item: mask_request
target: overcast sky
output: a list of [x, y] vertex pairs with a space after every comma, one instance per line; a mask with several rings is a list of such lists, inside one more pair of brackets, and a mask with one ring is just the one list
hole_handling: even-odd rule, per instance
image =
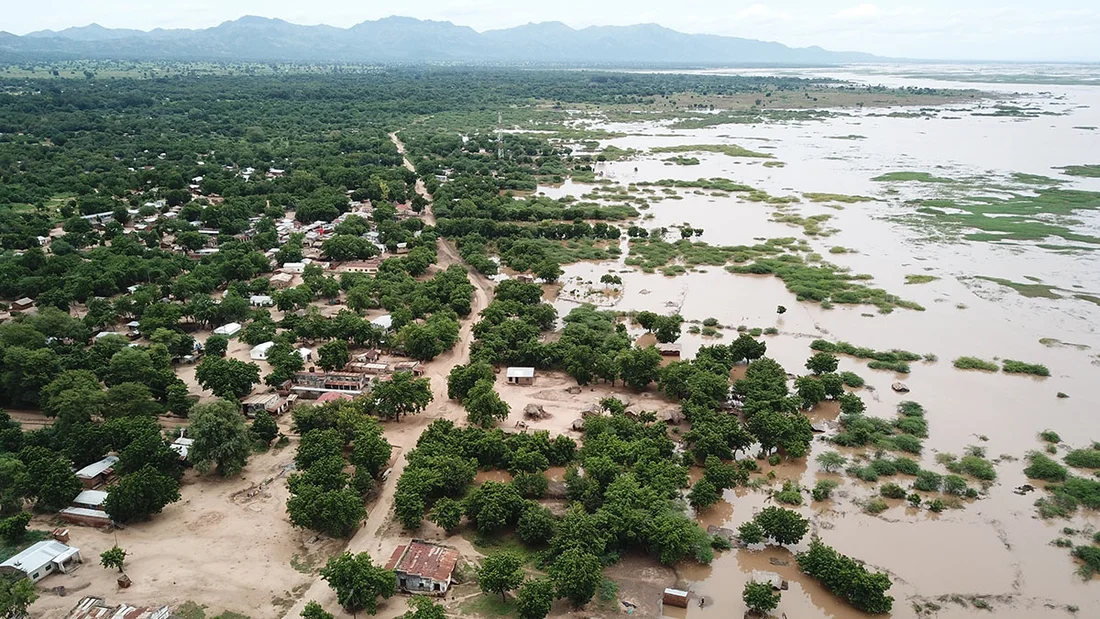
[[203, 28], [246, 15], [276, 17], [300, 24], [326, 24], [344, 27], [394, 14], [454, 22], [480, 31], [542, 21], [560, 21], [577, 28], [593, 25], [623, 25], [652, 22], [685, 32], [718, 34], [777, 41], [792, 46], [819, 45], [828, 49], [862, 51], [895, 57], [960, 59], [1100, 61], [1100, 0], [922, 0], [861, 2], [857, 0], [749, 0], [551, 0], [543, 3], [526, 0], [407, 0], [383, 3], [377, 0], [266, 0], [262, 2], [229, 0], [41, 0], [30, 2], [1, 0], [0, 30], [21, 34], [42, 29], [60, 29], [94, 23], [117, 28]]

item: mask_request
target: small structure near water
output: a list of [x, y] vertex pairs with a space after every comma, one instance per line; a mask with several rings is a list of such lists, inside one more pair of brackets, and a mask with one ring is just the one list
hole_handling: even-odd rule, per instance
[[451, 577], [460, 556], [459, 551], [414, 538], [409, 544], [399, 546], [392, 554], [385, 568], [394, 572], [399, 590], [411, 593], [422, 593], [443, 596], [447, 591], [451, 583]]

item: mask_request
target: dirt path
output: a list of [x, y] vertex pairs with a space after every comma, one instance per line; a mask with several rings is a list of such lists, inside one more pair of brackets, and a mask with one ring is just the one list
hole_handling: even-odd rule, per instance
[[[480, 273], [470, 271], [470, 279], [474, 286], [471, 314], [461, 322], [459, 340], [455, 346], [426, 365], [425, 375], [431, 382], [434, 399], [422, 414], [408, 417], [399, 422], [385, 422], [386, 439], [395, 447], [396, 458], [387, 480], [383, 483], [363, 525], [349, 541], [345, 550], [354, 553], [369, 552], [376, 563], [384, 563], [395, 548], [410, 537], [392, 518], [396, 482], [407, 464], [406, 455], [414, 447], [422, 431], [434, 420], [444, 417], [460, 423], [466, 414], [462, 407], [447, 398], [447, 376], [453, 366], [467, 363], [473, 338], [472, 327], [481, 311], [488, 305], [492, 297], [493, 283]], [[349, 616], [340, 609], [334, 592], [318, 577], [283, 616], [289, 619], [297, 618], [307, 602], [316, 601], [339, 617]], [[456, 248], [448, 241], [439, 239], [437, 264], [442, 270], [454, 264], [463, 264]], [[397, 617], [406, 611], [406, 597], [396, 596], [388, 600], [380, 600], [378, 617]], [[431, 196], [419, 178], [415, 190], [430, 202], [421, 216], [428, 225], [435, 225], [435, 219], [431, 209]], [[389, 135], [401, 154], [405, 154], [405, 147], [394, 133]], [[407, 169], [415, 169], [406, 156], [403, 163]], [[463, 548], [463, 553], [468, 556], [473, 552], [472, 548]]]

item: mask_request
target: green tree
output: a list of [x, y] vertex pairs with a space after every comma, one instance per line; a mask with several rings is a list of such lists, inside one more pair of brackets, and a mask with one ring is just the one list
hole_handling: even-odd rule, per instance
[[857, 609], [870, 614], [884, 614], [891, 612], [893, 599], [885, 593], [893, 585], [887, 573], [871, 573], [862, 564], [851, 558], [839, 553], [816, 538], [811, 539], [809, 550], [796, 555], [799, 568], [805, 573], [821, 581], [826, 588], [847, 601]]
[[356, 428], [349, 457], [349, 461], [357, 467], [361, 467], [369, 473], [372, 478], [376, 478], [389, 461], [392, 454], [392, 447], [385, 438], [379, 425], [372, 420], [358, 424]]
[[717, 488], [709, 481], [705, 477], [695, 483], [688, 495], [689, 502], [694, 509], [701, 510], [708, 508], [721, 500], [721, 495]]
[[228, 348], [229, 340], [226, 336], [214, 334], [210, 336], [206, 341], [204, 347], [204, 353], [209, 356], [213, 356], [224, 357]]
[[145, 520], [154, 514], [160, 513], [165, 506], [180, 499], [178, 481], [169, 475], [163, 474], [149, 464], [139, 471], [123, 476], [117, 484], [111, 487], [103, 509], [110, 515], [111, 519], [121, 523], [127, 523], [139, 520]]
[[791, 545], [799, 543], [808, 531], [809, 527], [808, 521], [795, 511], [772, 506], [765, 508], [756, 514], [754, 520], [760, 526], [767, 537], [782, 545]]
[[826, 352], [817, 352], [809, 358], [805, 365], [805, 367], [816, 375], [820, 375], [837, 371], [839, 362], [836, 356]]
[[526, 581], [519, 589], [516, 598], [516, 611], [519, 619], [545, 619], [551, 610], [555, 594], [554, 584], [550, 579], [541, 578]]
[[738, 527], [738, 536], [741, 542], [745, 544], [755, 544], [762, 543], [764, 539], [764, 531], [761, 526], [754, 521], [750, 520], [743, 523]]
[[828, 451], [820, 454], [816, 457], [816, 461], [822, 470], [829, 473], [834, 473], [843, 469], [847, 461], [846, 457], [834, 451]]
[[473, 362], [468, 365], [457, 365], [452, 368], [448, 376], [448, 398], [460, 401], [464, 400], [475, 384], [484, 380], [491, 383], [496, 379], [492, 366], [483, 362]]
[[35, 500], [36, 508], [47, 511], [56, 511], [69, 506], [82, 489], [82, 485], [75, 475], [67, 462], [58, 456], [48, 452], [43, 455], [29, 460], [25, 458], [27, 487], [23, 491], [24, 496]]
[[372, 615], [377, 613], [377, 598], [381, 596], [387, 599], [396, 593], [396, 579], [393, 572], [374, 565], [368, 553], [353, 555], [348, 551], [338, 556], [330, 558], [326, 565], [320, 572], [321, 576], [337, 594], [338, 601], [345, 610], [353, 613], [363, 610]]
[[190, 415], [191, 423], [188, 432], [193, 441], [188, 457], [192, 461], [199, 472], [204, 474], [213, 467], [219, 475], [226, 477], [235, 475], [243, 469], [251, 453], [251, 441], [245, 419], [234, 403], [224, 400], [196, 405], [192, 410]]
[[780, 599], [780, 592], [773, 592], [771, 584], [750, 581], [745, 584], [743, 591], [743, 600], [751, 612], [758, 614], [763, 615], [774, 609], [778, 606]]
[[559, 263], [552, 259], [548, 258], [535, 266], [534, 271], [537, 277], [548, 283], [555, 283], [564, 273]]
[[662, 358], [659, 352], [653, 346], [644, 349], [634, 348], [621, 352], [617, 357], [620, 376], [626, 385], [638, 391], [644, 390], [649, 384], [658, 378]]
[[31, 514], [28, 512], [21, 512], [0, 521], [0, 537], [11, 545], [17, 544], [25, 538], [28, 525], [31, 519]]
[[238, 360], [207, 356], [196, 368], [196, 378], [201, 385], [218, 397], [230, 399], [239, 399], [249, 394], [255, 384], [259, 382], [259, 368], [256, 364], [243, 362]]
[[303, 619], [334, 619], [334, 616], [330, 613], [324, 610], [320, 604], [312, 600], [306, 604], [300, 615]]
[[346, 537], [353, 533], [366, 514], [361, 496], [352, 488], [329, 490], [308, 483], [297, 486], [287, 502], [287, 512], [293, 525], [297, 527], [307, 528], [324, 533], [333, 537]]
[[523, 510], [517, 524], [516, 533], [525, 544], [532, 545], [541, 545], [550, 541], [554, 534], [555, 524], [555, 518], [549, 509], [536, 502], [529, 501]]
[[344, 368], [347, 364], [349, 360], [348, 343], [343, 340], [332, 340], [322, 345], [318, 350], [319, 357], [318, 364], [326, 370], [332, 371]]
[[39, 597], [33, 582], [22, 574], [6, 574], [0, 574], [0, 617], [11, 618], [25, 617], [27, 609]]
[[470, 423], [486, 428], [493, 426], [498, 421], [502, 421], [507, 418], [510, 412], [508, 404], [502, 400], [493, 387], [493, 382], [480, 380], [470, 389], [464, 402], [468, 414], [467, 417]]
[[802, 376], [795, 379], [795, 387], [798, 395], [802, 400], [802, 406], [807, 409], [811, 408], [825, 399], [827, 394], [825, 386], [821, 381], [814, 377], [808, 376]]
[[522, 562], [516, 555], [506, 552], [486, 556], [477, 572], [480, 589], [485, 593], [499, 593], [502, 597], [502, 601], [506, 600], [507, 591], [514, 590], [522, 584], [524, 579], [524, 573], [522, 569]]
[[425, 595], [417, 595], [408, 601], [409, 610], [403, 615], [401, 619], [446, 619], [446, 614], [445, 609], [441, 605], [434, 602]]
[[411, 372], [397, 372], [392, 375], [390, 380], [381, 382], [375, 386], [370, 395], [370, 407], [378, 416], [399, 421], [402, 415], [419, 414], [433, 399], [429, 380], [425, 378], [416, 379]]
[[524, 500], [517, 490], [510, 484], [490, 481], [477, 487], [467, 498], [465, 504], [465, 515], [477, 525], [478, 531], [484, 534], [490, 534], [506, 527], [516, 522], [524, 505]]
[[675, 341], [680, 338], [683, 319], [681, 315], [678, 314], [670, 316], [664, 316], [659, 318], [655, 325], [655, 336], [658, 342], [663, 343], [670, 343]]
[[430, 513], [429, 518], [433, 523], [442, 528], [449, 534], [458, 528], [463, 514], [463, 507], [461, 503], [449, 497], [443, 497], [437, 500]]
[[161, 406], [154, 400], [149, 388], [142, 384], [130, 382], [125, 382], [110, 387], [106, 393], [105, 405], [103, 411], [105, 417], [132, 416], [155, 416], [161, 412]]
[[127, 554], [125, 550], [115, 544], [114, 546], [100, 554], [101, 564], [105, 569], [116, 568], [121, 574], [124, 570], [124, 564]]
[[602, 569], [599, 559], [595, 556], [577, 548], [572, 548], [562, 553], [551, 565], [548, 571], [553, 582], [558, 596], [568, 598], [576, 609], [581, 608], [591, 600], [602, 580]]
[[266, 445], [271, 443], [277, 437], [279, 432], [279, 428], [277, 423], [271, 415], [265, 411], [258, 411], [254, 418], [250, 430], [251, 435]]

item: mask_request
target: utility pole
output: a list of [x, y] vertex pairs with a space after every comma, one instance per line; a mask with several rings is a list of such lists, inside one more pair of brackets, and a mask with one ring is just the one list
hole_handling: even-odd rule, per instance
[[502, 112], [498, 111], [497, 141], [497, 156], [498, 160], [503, 159], [503, 139], [502, 116]]

